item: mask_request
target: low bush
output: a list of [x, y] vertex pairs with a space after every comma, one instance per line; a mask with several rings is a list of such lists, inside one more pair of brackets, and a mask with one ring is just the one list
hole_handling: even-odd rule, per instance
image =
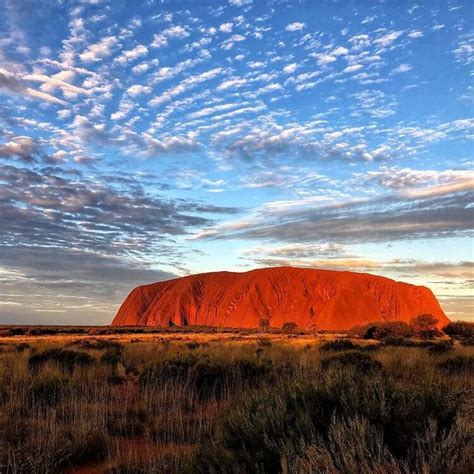
[[468, 373], [474, 373], [474, 357], [469, 356], [457, 355], [459, 356], [452, 357], [438, 363], [437, 367], [443, 371], [449, 374]]
[[289, 322], [291, 321], [283, 323], [282, 328], [282, 333], [285, 334], [295, 334], [297, 331], [298, 327], [296, 323], [294, 322]]
[[126, 438], [135, 438], [143, 435], [146, 429], [146, 424], [149, 417], [147, 412], [143, 409], [131, 407], [125, 410], [114, 411], [109, 414], [107, 422], [107, 430], [109, 434], [116, 436], [122, 436]]
[[388, 322], [372, 323], [362, 326], [356, 326], [349, 331], [349, 335], [352, 337], [359, 337], [365, 339], [374, 339], [381, 340], [388, 337], [405, 338], [410, 338], [416, 336], [417, 333], [413, 327], [406, 323], [401, 321], [386, 321]]
[[20, 344], [16, 344], [15, 349], [18, 353], [20, 353], [26, 350], [31, 348], [31, 345], [27, 343], [18, 343]]
[[27, 332], [28, 331], [24, 328], [18, 327], [12, 327], [7, 330], [7, 336], [12, 336], [25, 335]]
[[257, 339], [257, 345], [262, 348], [265, 347], [270, 347], [272, 346], [272, 342], [270, 338], [266, 337], [261, 337]]
[[333, 352], [348, 351], [352, 351], [361, 349], [361, 346], [354, 343], [348, 339], [336, 339], [336, 340], [323, 343], [319, 348], [320, 351], [324, 352], [335, 351]]
[[434, 343], [429, 346], [428, 345], [428, 350], [431, 354], [435, 355], [439, 355], [448, 353], [454, 351], [454, 344], [453, 340], [449, 339], [450, 340], [445, 340], [435, 343]]
[[107, 350], [101, 355], [100, 360], [101, 363], [107, 365], [114, 367], [116, 367], [121, 361], [122, 363], [122, 353], [117, 351], [113, 349], [108, 349], [110, 350]]
[[186, 344], [186, 347], [191, 350], [193, 350], [197, 349], [202, 345], [198, 342], [194, 342], [194, 341]]
[[32, 383], [26, 392], [27, 403], [29, 407], [35, 407], [38, 409], [55, 407], [62, 399], [68, 383], [67, 379], [60, 377], [48, 375], [40, 379], [38, 378], [33, 379]]
[[346, 352], [326, 358], [321, 361], [321, 366], [323, 370], [334, 369], [352, 369], [358, 372], [361, 372], [366, 374], [382, 370], [383, 366], [379, 361], [374, 360], [368, 355], [364, 353], [353, 351], [355, 352]]
[[94, 360], [90, 354], [83, 352], [73, 351], [66, 349], [53, 348], [48, 350], [30, 355], [28, 362], [29, 369], [33, 372], [37, 372], [42, 366], [48, 362], [53, 362], [60, 366], [64, 370], [71, 372], [73, 371], [75, 367], [86, 367], [91, 365]]
[[183, 353], [181, 354], [174, 354], [156, 363], [149, 365], [140, 376], [140, 384], [142, 388], [147, 386], [172, 382], [189, 385], [195, 390], [199, 398], [207, 398], [211, 396], [222, 397], [229, 386], [244, 382], [246, 384], [252, 385], [261, 384], [271, 372], [272, 367], [268, 359], [241, 359], [235, 360], [212, 357], [206, 354], [198, 357], [192, 353]]
[[461, 321], [457, 321], [447, 324], [443, 329], [444, 333], [449, 336], [459, 340], [467, 345], [472, 345], [474, 342], [474, 323], [470, 322]]
[[[423, 385], [411, 387], [399, 387], [377, 373], [370, 373], [349, 377], [327, 377], [321, 382], [309, 382], [276, 387], [271, 390], [248, 393], [241, 405], [231, 408], [221, 419], [211, 444], [197, 453], [192, 465], [192, 472], [258, 472], [262, 473], [291, 472], [301, 458], [307, 458], [309, 446], [334, 450], [326, 460], [334, 462], [338, 469], [325, 471], [323, 463], [318, 469], [301, 470], [296, 472], [390, 472], [382, 470], [376, 471], [375, 466], [407, 466], [409, 473], [416, 470], [416, 461], [409, 458], [427, 428], [430, 419], [436, 424], [436, 436], [449, 435], [454, 426], [461, 401], [458, 392], [450, 387], [435, 385]], [[374, 465], [374, 471], [358, 471], [365, 465]], [[350, 462], [355, 469], [349, 469]]]

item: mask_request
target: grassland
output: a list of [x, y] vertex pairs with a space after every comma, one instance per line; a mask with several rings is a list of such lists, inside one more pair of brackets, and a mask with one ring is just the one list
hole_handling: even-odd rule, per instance
[[13, 335], [4, 331], [0, 341], [0, 472], [135, 473], [218, 473], [273, 472], [296, 473], [320, 472], [409, 473], [469, 473], [474, 471], [473, 452], [472, 388], [474, 365], [474, 347], [442, 342], [417, 344], [413, 347], [400, 347], [377, 341], [338, 339], [338, 335], [262, 333], [255, 331], [171, 331], [107, 333], [107, 329], [36, 334], [28, 329]]

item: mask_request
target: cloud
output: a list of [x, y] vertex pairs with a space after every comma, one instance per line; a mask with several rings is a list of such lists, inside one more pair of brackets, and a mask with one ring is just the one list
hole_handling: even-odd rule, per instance
[[252, 1], [254, 0], [229, 0], [229, 3], [230, 5], [239, 7], [252, 4]]
[[89, 45], [79, 56], [82, 61], [86, 63], [97, 62], [101, 61], [111, 56], [113, 52], [118, 44], [117, 38], [113, 36], [107, 36], [98, 42], [94, 44]]
[[42, 88], [44, 92], [49, 93], [53, 91], [58, 87], [65, 95], [72, 94], [87, 94], [88, 92], [83, 88], [78, 87], [63, 80], [67, 78], [71, 80], [74, 78], [75, 74], [73, 71], [62, 71], [56, 74], [51, 77], [43, 74], [28, 74], [23, 76], [23, 80], [28, 81], [34, 81], [42, 83]]
[[118, 64], [124, 65], [148, 54], [148, 48], [143, 45], [139, 45], [134, 48], [130, 50], [123, 51], [120, 56], [118, 56], [115, 60]]
[[293, 74], [296, 70], [298, 68], [298, 64], [296, 63], [292, 63], [287, 65], [283, 68], [283, 72], [286, 74]]
[[[155, 194], [149, 195], [145, 193], [138, 179], [129, 179], [127, 186], [122, 187], [119, 182], [98, 184], [93, 181], [58, 175], [50, 170], [36, 171], [5, 165], [0, 168], [0, 226], [2, 230], [0, 245], [11, 245], [13, 235], [15, 245], [55, 247], [65, 249], [81, 249], [106, 255], [153, 255], [155, 246], [174, 236], [187, 234], [192, 227], [208, 224], [212, 221], [205, 214], [235, 212], [235, 208], [218, 207], [182, 199], [174, 201]], [[183, 145], [172, 140], [161, 144], [169, 149]]]
[[474, 190], [474, 172], [467, 170], [446, 170], [442, 171], [432, 170], [417, 170], [408, 168], [400, 169], [392, 167], [388, 168], [383, 168], [378, 171], [372, 171], [367, 173], [367, 180], [374, 181], [385, 187], [396, 190], [403, 196], [410, 198], [422, 198], [440, 196], [457, 192], [468, 191]]
[[[0, 247], [0, 283], [2, 287], [2, 301], [0, 301], [0, 323], [14, 324], [20, 321], [24, 324], [42, 324], [46, 323], [67, 324], [109, 324], [118, 307], [134, 286], [175, 278], [177, 273], [155, 270], [132, 259], [104, 255], [86, 250], [57, 248], [51, 247], [14, 245]], [[172, 251], [171, 245], [166, 251]]]
[[343, 56], [349, 54], [349, 50], [347, 48], [339, 46], [333, 50], [332, 49], [331, 55], [334, 56]]
[[391, 32], [386, 34], [374, 40], [374, 43], [383, 47], [385, 47], [389, 46], [400, 37], [403, 33], [403, 31], [393, 31]]
[[189, 114], [187, 118], [194, 119], [204, 117], [209, 115], [213, 115], [214, 113], [219, 112], [226, 111], [238, 107], [243, 104], [239, 103], [228, 103], [226, 104], [220, 104], [209, 107], [204, 108], [197, 111]]
[[469, 65], [474, 63], [474, 34], [467, 35], [461, 35], [459, 39], [458, 43], [456, 47], [452, 52], [455, 58], [455, 62], [465, 65]]
[[352, 73], [357, 71], [363, 68], [363, 65], [359, 64], [355, 64], [347, 67], [342, 71], [345, 73]]
[[232, 88], [239, 88], [248, 83], [247, 79], [239, 78], [232, 78], [234, 79], [229, 79], [222, 82], [217, 88], [217, 90], [221, 91], [226, 90]]
[[379, 198], [337, 202], [318, 206], [300, 206], [296, 200], [294, 206], [277, 207], [273, 210], [267, 206], [256, 210], [254, 215], [249, 218], [224, 224], [195, 234], [195, 239], [234, 239], [259, 239], [282, 242], [304, 242], [321, 243], [330, 242], [339, 244], [393, 241], [450, 237], [464, 235], [473, 229], [474, 210], [470, 206], [473, 193], [460, 192], [438, 197], [431, 197], [422, 199], [384, 196]]
[[16, 158], [26, 163], [30, 163], [34, 161], [36, 156], [39, 151], [39, 146], [37, 142], [31, 138], [26, 136], [14, 136], [10, 141], [0, 145], [0, 158]]
[[224, 23], [220, 25], [219, 29], [221, 32], [230, 33], [232, 32], [233, 27], [233, 23], [229, 22], [228, 23]]
[[294, 22], [289, 24], [285, 27], [285, 30], [291, 32], [298, 31], [302, 30], [305, 26], [305, 23], [298, 22]]
[[138, 97], [139, 95], [146, 94], [150, 94], [152, 91], [151, 87], [148, 86], [144, 86], [140, 84], [136, 84], [131, 86], [127, 89], [127, 94], [131, 96], [132, 97]]
[[189, 36], [190, 34], [186, 28], [179, 25], [178, 25], [167, 28], [162, 33], [165, 37], [172, 38], [183, 39]]
[[314, 56], [317, 61], [318, 65], [324, 65], [332, 63], [338, 60], [337, 59], [335, 56], [328, 54], [315, 54]]
[[22, 77], [10, 73], [0, 67], [0, 91], [6, 91], [13, 94], [18, 95], [26, 96], [30, 98], [39, 99], [46, 102], [62, 105], [66, 105], [66, 102], [54, 96], [44, 92], [36, 90], [28, 86]]
[[160, 96], [153, 98], [148, 104], [155, 107], [171, 101], [176, 97], [184, 93], [198, 85], [202, 83], [213, 79], [219, 75], [223, 72], [223, 68], [215, 68], [189, 77], [185, 79], [180, 83], [176, 86], [166, 91]]
[[413, 69], [412, 66], [411, 66], [407, 64], [402, 64], [392, 70], [391, 73], [392, 74], [398, 74], [407, 72]]

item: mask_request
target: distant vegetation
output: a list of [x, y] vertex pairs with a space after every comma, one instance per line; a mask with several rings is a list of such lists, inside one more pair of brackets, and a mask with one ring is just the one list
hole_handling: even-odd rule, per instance
[[[169, 334], [141, 339], [135, 335], [83, 335], [53, 338], [18, 343], [14, 335], [0, 346], [0, 472], [23, 473], [63, 472], [78, 466], [93, 467], [108, 473], [263, 473], [358, 472], [378, 474], [422, 472], [431, 473], [469, 473], [474, 471], [472, 411], [473, 401], [474, 350], [466, 341], [472, 340], [472, 325], [453, 323], [445, 330], [450, 336], [427, 341], [418, 331], [425, 328], [393, 322], [355, 328], [352, 338], [322, 340], [303, 336], [295, 324], [287, 335], [267, 333], [268, 327], [255, 330], [251, 340], [220, 339], [212, 334], [195, 339], [186, 332], [178, 338]], [[395, 340], [403, 347], [392, 347]]]

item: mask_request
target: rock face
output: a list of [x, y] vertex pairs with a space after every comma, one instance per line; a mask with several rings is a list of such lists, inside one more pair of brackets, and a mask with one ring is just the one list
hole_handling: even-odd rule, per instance
[[342, 330], [370, 322], [394, 320], [407, 321], [421, 314], [430, 313], [438, 319], [440, 327], [449, 322], [433, 293], [428, 288], [395, 281], [383, 277], [361, 273], [284, 267], [259, 269], [243, 273], [221, 272], [199, 274], [138, 287], [131, 292], [122, 305], [112, 323], [115, 326], [131, 325], [164, 326], [204, 325], [226, 327], [258, 327], [262, 318], [269, 318], [271, 327], [280, 327], [284, 322], [293, 321], [301, 328], [315, 327], [327, 330]]

